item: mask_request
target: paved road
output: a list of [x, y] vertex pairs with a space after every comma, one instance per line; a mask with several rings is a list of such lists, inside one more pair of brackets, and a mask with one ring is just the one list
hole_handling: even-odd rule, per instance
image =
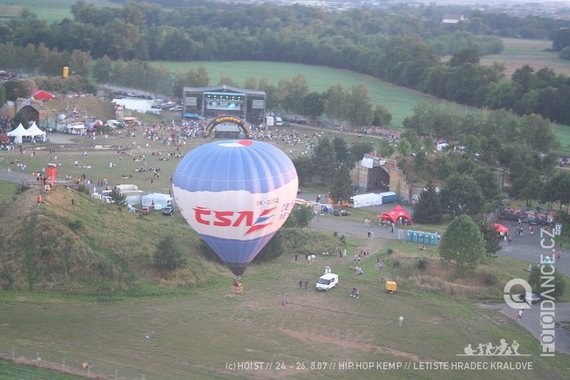
[[[367, 226], [362, 222], [356, 222], [344, 219], [341, 217], [329, 215], [317, 217], [313, 219], [311, 226], [317, 229], [329, 231], [366, 237], [369, 230], [373, 232], [374, 239], [398, 239], [400, 235], [397, 228], [394, 233], [390, 233], [390, 229], [378, 226]], [[550, 254], [552, 249], [547, 249], [541, 248], [540, 244], [541, 238], [540, 233], [540, 229], [534, 226], [535, 233], [531, 234], [528, 233], [528, 225], [524, 224], [525, 230], [522, 236], [514, 236], [511, 243], [503, 243], [503, 249], [497, 254], [500, 256], [510, 257], [525, 261], [534, 265], [539, 262], [541, 254]], [[556, 258], [556, 270], [570, 277], [570, 251], [569, 247], [563, 249], [562, 252], [558, 252], [558, 244], [556, 244], [556, 255], [560, 254], [560, 259]], [[376, 206], [370, 209], [378, 213], [384, 212], [394, 207], [394, 203], [381, 206]], [[516, 224], [508, 221], [498, 221], [502, 224], [510, 228], [512, 233], [515, 231]], [[547, 235], [542, 237], [546, 239]], [[549, 243], [550, 239], [545, 241]]]
[[[561, 322], [568, 323], [570, 320], [570, 303], [555, 303], [554, 317], [555, 325], [554, 331], [555, 347], [556, 353], [561, 353], [570, 354], [570, 332], [560, 325]], [[518, 323], [525, 328], [540, 341], [543, 330], [540, 320], [541, 316], [541, 309], [540, 304], [535, 304], [529, 309], [524, 310], [522, 318]], [[499, 304], [492, 307], [499, 310], [504, 315], [514, 320], [517, 320], [518, 310], [510, 308], [507, 304]], [[543, 335], [551, 335], [552, 331], [545, 327]], [[550, 322], [549, 318], [544, 315], [542, 319], [546, 322]]]
[[30, 174], [10, 171], [6, 170], [8, 169], [0, 168], [0, 180], [17, 183], [20, 183], [29, 181], [33, 181], [36, 179]]
[[[533, 235], [529, 233], [529, 225], [523, 223], [524, 231], [522, 236], [516, 236], [515, 232], [516, 228], [516, 223], [507, 221], [498, 221], [502, 224], [509, 228], [513, 238], [512, 243], [503, 243], [503, 248], [498, 254], [501, 256], [511, 257], [526, 261], [533, 264], [538, 264], [541, 255], [552, 254], [551, 248], [541, 248], [541, 239], [545, 239], [544, 241], [545, 245], [551, 245], [552, 240], [548, 236], [544, 235], [541, 237], [539, 226], [533, 226], [534, 231]], [[560, 254], [560, 259], [556, 258], [556, 270], [570, 276], [570, 251], [567, 247], [558, 253], [558, 244], [556, 244], [556, 255]], [[553, 241], [556, 243], [556, 236]], [[567, 228], [569, 226], [563, 226]]]

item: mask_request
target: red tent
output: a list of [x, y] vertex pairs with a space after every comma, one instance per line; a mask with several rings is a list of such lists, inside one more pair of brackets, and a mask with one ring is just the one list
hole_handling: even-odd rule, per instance
[[504, 234], [508, 234], [509, 232], [509, 228], [505, 227], [504, 225], [495, 223], [496, 224], [491, 224], [492, 227], [495, 228], [498, 233], [502, 235]]
[[32, 96], [35, 100], [46, 101], [51, 100], [55, 98], [55, 96], [48, 92], [43, 90], [37, 90]]
[[410, 224], [412, 222], [412, 218], [408, 211], [401, 207], [402, 206], [397, 205], [395, 208], [390, 211], [384, 214], [380, 215], [381, 220], [384, 221], [390, 221], [396, 224], [401, 217], [403, 221], [409, 221]]

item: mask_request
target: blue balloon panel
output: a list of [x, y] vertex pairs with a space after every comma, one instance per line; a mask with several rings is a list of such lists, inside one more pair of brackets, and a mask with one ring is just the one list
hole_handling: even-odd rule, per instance
[[173, 177], [174, 185], [189, 191], [206, 191], [217, 192], [231, 190], [244, 190], [254, 193], [263, 193], [271, 191], [297, 179], [297, 174], [294, 166], [288, 156], [279, 149], [271, 144], [249, 140], [240, 140], [238, 141], [224, 141], [202, 145], [193, 150], [182, 159], [175, 171]]
[[[256, 239], [245, 241], [217, 238], [212, 236], [200, 235], [200, 236], [225, 264], [229, 266], [236, 275], [241, 275], [247, 266], [271, 239], [274, 235], [274, 233]], [[239, 272], [238, 268], [242, 268], [241, 273], [236, 273], [236, 269]]]

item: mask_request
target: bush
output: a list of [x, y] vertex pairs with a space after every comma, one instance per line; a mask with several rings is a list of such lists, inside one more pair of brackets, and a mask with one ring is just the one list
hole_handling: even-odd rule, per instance
[[89, 195], [90, 193], [89, 188], [87, 186], [83, 185], [79, 185], [77, 189], [78, 192]]
[[173, 237], [169, 236], [162, 239], [159, 244], [155, 256], [154, 265], [159, 269], [163, 270], [170, 271], [184, 267], [186, 264], [186, 259], [183, 255], [183, 253]]
[[395, 260], [393, 263], [393, 268], [398, 268], [402, 265], [401, 264], [399, 260]]
[[498, 283], [498, 279], [496, 275], [494, 273], [488, 272], [484, 272], [483, 275], [483, 282], [485, 286], [494, 286]]
[[420, 258], [417, 263], [416, 265], [419, 270], [424, 270], [426, 269], [428, 264], [428, 260], [424, 258]]
[[71, 230], [76, 231], [80, 230], [83, 226], [83, 222], [82, 221], [77, 219], [78, 220], [72, 221], [74, 222], [69, 222], [68, 225]]
[[387, 254], [390, 255], [394, 253], [394, 252], [390, 247], [387, 251]]

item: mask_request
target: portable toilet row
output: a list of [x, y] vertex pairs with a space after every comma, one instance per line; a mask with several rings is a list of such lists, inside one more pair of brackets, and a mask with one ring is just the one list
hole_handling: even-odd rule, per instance
[[407, 230], [406, 233], [406, 241], [421, 244], [437, 245], [438, 241], [438, 233], [432, 233], [419, 231]]

